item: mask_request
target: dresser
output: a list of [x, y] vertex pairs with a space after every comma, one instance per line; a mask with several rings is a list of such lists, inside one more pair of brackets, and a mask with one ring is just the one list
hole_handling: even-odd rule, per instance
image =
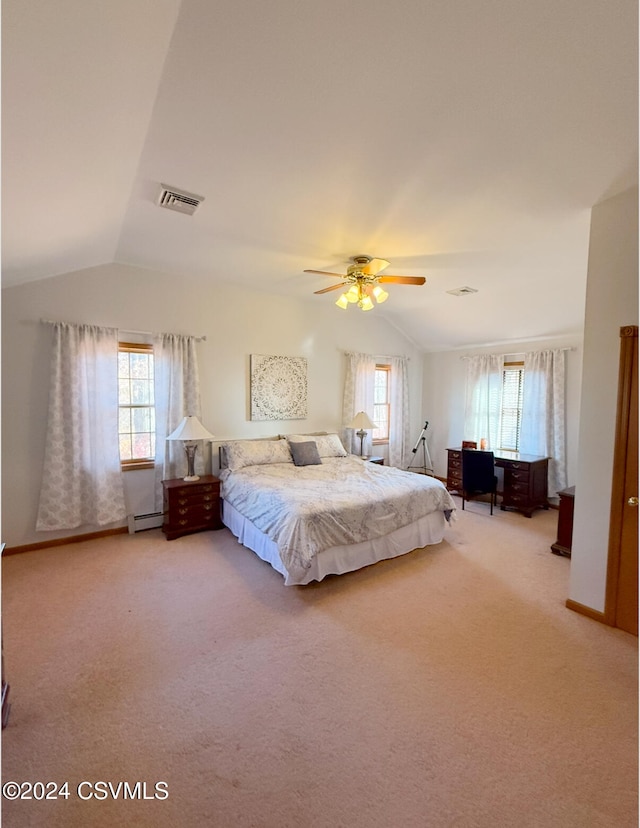
[[163, 505], [164, 519], [162, 530], [169, 541], [186, 534], [211, 529], [222, 529], [220, 494], [220, 480], [212, 475], [203, 475], [196, 481], [188, 482], [180, 478], [163, 481]]
[[559, 500], [559, 513], [558, 520], [557, 539], [555, 543], [550, 546], [553, 553], [562, 556], [571, 557], [575, 490], [575, 486], [573, 486], [558, 492]]
[[[494, 465], [504, 470], [501, 510], [514, 509], [530, 517], [537, 508], [548, 509], [547, 491], [548, 457], [508, 452], [494, 452]], [[462, 448], [449, 448], [447, 466], [447, 490], [458, 493], [462, 493]]]

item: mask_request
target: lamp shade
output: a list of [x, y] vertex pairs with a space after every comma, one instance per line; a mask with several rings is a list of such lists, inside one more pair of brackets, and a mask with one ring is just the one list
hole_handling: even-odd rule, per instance
[[363, 411], [356, 414], [352, 421], [348, 424], [347, 428], [362, 429], [375, 429], [376, 427], [375, 423], [373, 423], [367, 414]]
[[207, 431], [196, 416], [186, 416], [179, 425], [166, 439], [170, 440], [193, 441], [211, 439], [215, 439], [214, 435]]

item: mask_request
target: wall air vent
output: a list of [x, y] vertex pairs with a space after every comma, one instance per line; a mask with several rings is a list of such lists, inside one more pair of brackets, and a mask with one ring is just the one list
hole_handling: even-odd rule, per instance
[[204, 201], [204, 197], [162, 184], [156, 202], [160, 207], [192, 216], [202, 201]]
[[457, 296], [463, 296], [479, 292], [475, 289], [467, 286], [464, 286], [453, 290], [446, 291], [450, 294]]

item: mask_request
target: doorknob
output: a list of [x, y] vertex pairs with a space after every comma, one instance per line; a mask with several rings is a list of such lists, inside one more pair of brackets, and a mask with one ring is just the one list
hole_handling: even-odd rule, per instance
[[638, 506], [640, 501], [638, 497], [630, 497], [627, 502], [629, 506], [632, 506], [636, 507]]

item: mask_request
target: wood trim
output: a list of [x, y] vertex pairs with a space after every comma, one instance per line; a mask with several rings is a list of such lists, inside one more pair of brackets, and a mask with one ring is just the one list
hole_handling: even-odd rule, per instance
[[605, 620], [605, 614], [571, 599], [567, 599], [565, 605], [567, 608], [578, 613], [601, 623], [607, 623]]
[[11, 547], [5, 547], [3, 553], [3, 557], [10, 555], [52, 547], [60, 546], [87, 540], [91, 540], [114, 535], [128, 533], [128, 526], [120, 527], [66, 537]]
[[631, 405], [632, 373], [635, 346], [634, 341], [638, 336], [638, 326], [625, 326], [620, 328], [620, 348], [618, 389], [613, 466], [614, 470], [612, 484], [605, 602], [604, 623], [615, 626], [619, 576], [627, 458], [627, 437], [629, 429], [629, 417]]

